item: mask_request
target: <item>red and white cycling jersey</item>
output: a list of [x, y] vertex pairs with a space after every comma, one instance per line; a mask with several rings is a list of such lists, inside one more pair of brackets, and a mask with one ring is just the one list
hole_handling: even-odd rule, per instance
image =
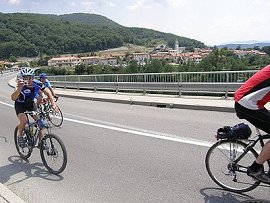
[[270, 65], [268, 65], [261, 70], [259, 71], [250, 78], [235, 92], [234, 96], [234, 100], [240, 104], [241, 105], [249, 109], [255, 110], [263, 108], [266, 103], [270, 101]]

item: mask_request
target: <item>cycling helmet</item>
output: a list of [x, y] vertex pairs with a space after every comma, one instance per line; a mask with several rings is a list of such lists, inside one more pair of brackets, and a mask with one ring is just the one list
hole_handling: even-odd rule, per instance
[[39, 78], [45, 78], [46, 80], [47, 76], [45, 73], [41, 73], [40, 75], [39, 73]]
[[34, 76], [35, 75], [34, 70], [28, 67], [25, 67], [24, 69], [23, 67], [20, 73], [21, 76]]

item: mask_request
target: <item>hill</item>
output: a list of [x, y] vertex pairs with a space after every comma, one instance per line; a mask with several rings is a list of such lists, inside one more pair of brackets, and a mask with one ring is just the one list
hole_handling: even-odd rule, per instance
[[9, 58], [12, 54], [13, 56], [30, 57], [37, 56], [42, 54], [51, 55], [71, 53], [76, 53], [91, 52], [113, 48], [120, 47], [127, 43], [149, 47], [153, 47], [159, 43], [165, 43], [172, 47], [173, 47], [176, 38], [181, 46], [192, 47], [206, 47], [203, 43], [196, 40], [182, 37], [176, 35], [143, 28], [133, 28], [125, 27], [103, 16], [92, 14], [85, 14], [79, 13], [75, 14], [61, 15], [32, 14], [28, 13], [18, 13], [6, 14], [0, 13], [0, 58], [2, 59]]
[[241, 49], [245, 49], [257, 47], [261, 48], [264, 47], [270, 46], [270, 43], [268, 42], [259, 42], [255, 43], [248, 44], [244, 43], [233, 43], [225, 44], [217, 46], [218, 48], [222, 48], [226, 47], [230, 49], [236, 49], [240, 47]]
[[121, 27], [121, 25], [111, 20], [106, 17], [100, 15], [94, 14], [79, 13], [75, 13], [73, 14], [66, 14], [57, 16], [55, 17], [64, 20], [64, 21], [77, 22], [84, 24], [94, 25], [101, 26], [117, 27]]

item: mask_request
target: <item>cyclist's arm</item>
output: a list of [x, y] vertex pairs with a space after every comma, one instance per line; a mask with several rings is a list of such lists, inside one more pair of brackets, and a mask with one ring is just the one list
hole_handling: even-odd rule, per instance
[[53, 96], [48, 88], [45, 88], [43, 91], [45, 94], [49, 99], [52, 105], [53, 109], [57, 111], [57, 106]]
[[56, 96], [54, 91], [52, 87], [50, 87], [52, 86], [48, 87], [51, 92], [53, 96]]
[[14, 101], [19, 97], [24, 84], [23, 85], [23, 81], [19, 80], [18, 83], [17, 88], [11, 95], [11, 99]]
[[45, 84], [46, 88], [47, 86], [51, 92], [54, 97], [55, 95], [55, 94], [50, 82], [48, 79], [46, 79]]
[[41, 90], [39, 90], [37, 94], [36, 93], [35, 97], [37, 100], [37, 106], [39, 106], [42, 102], [43, 94]]

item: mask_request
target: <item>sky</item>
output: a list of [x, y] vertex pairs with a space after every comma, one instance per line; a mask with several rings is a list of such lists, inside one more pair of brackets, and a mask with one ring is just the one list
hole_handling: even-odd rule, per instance
[[250, 40], [270, 42], [270, 0], [0, 0], [0, 12], [5, 13], [15, 13], [19, 12], [28, 13], [53, 14], [57, 15], [74, 13], [92, 13], [102, 15], [124, 26], [131, 27], [140, 27], [152, 29], [168, 33], [172, 33], [180, 36], [198, 40], [210, 46], [223, 44], [229, 42], [250, 41]]

